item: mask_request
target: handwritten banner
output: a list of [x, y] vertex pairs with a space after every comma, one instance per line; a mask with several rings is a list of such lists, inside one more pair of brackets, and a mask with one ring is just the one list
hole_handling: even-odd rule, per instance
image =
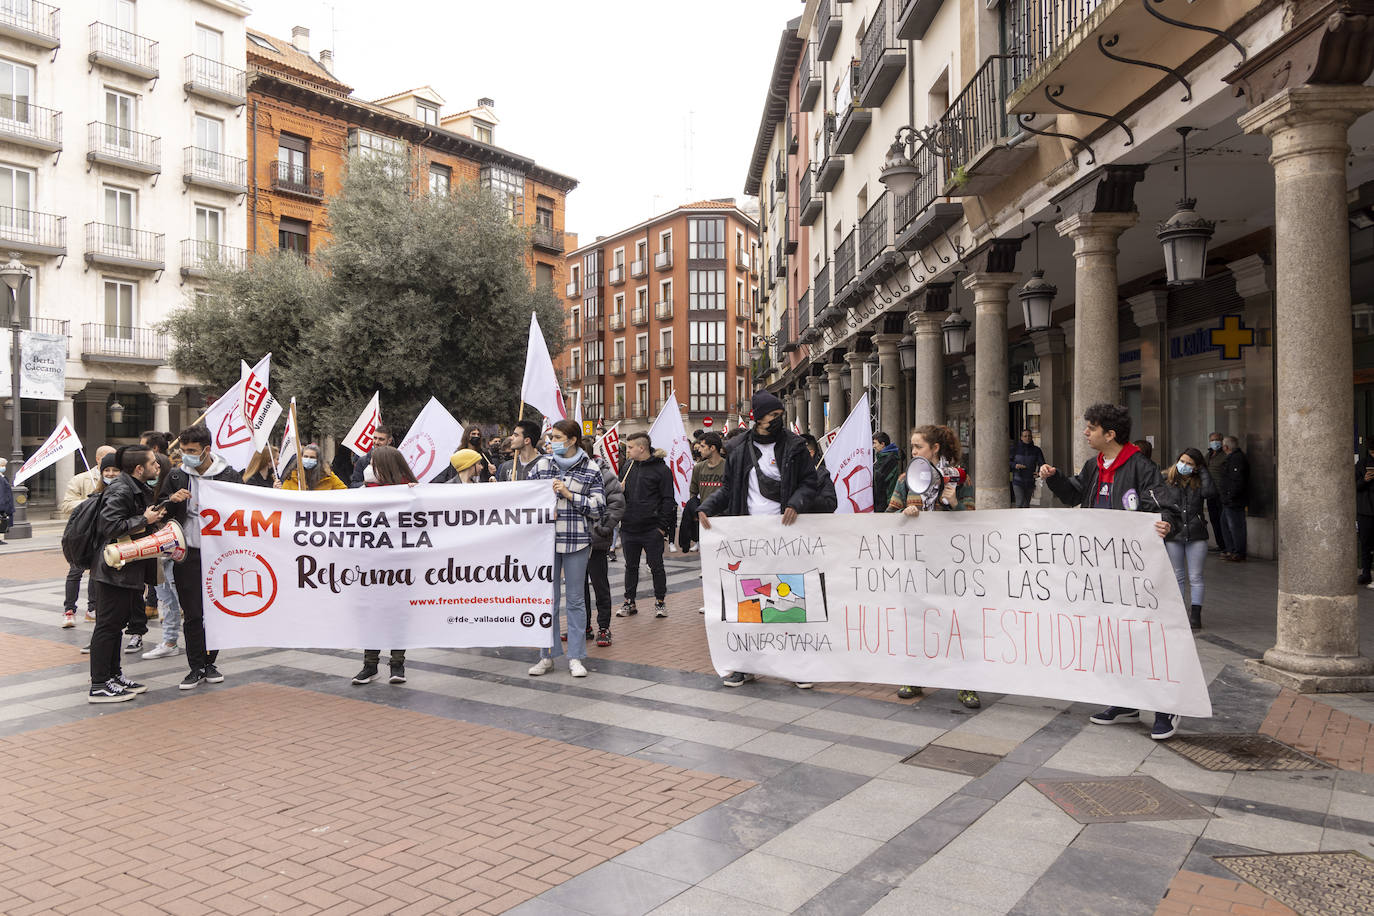
[[397, 486], [313, 492], [275, 490], [198, 480], [202, 580], [207, 640], [209, 648], [249, 647], [384, 648], [507, 646], [549, 646], [551, 634], [554, 495], [544, 480], [477, 486], [443, 485]]
[[716, 518], [702, 534], [701, 551], [708, 638], [713, 662], [719, 673], [735, 670], [802, 681], [851, 681], [980, 690], [1149, 709], [1198, 717], [1211, 716], [1210, 700], [1176, 581], [1152, 514], [1103, 510], [1005, 510], [923, 514], [915, 520], [899, 515], [805, 515], [786, 528], [775, 518]]

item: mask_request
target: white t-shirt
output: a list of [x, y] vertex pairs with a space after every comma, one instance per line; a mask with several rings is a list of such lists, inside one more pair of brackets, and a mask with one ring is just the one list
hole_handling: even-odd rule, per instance
[[[764, 497], [760, 490], [756, 474], [752, 470], [748, 475], [749, 488], [747, 509], [750, 516], [773, 515], [781, 515], [783, 510], [780, 503]], [[758, 451], [757, 464], [758, 471], [774, 480], [780, 480], [781, 474], [776, 455], [776, 444], [759, 444], [750, 440], [749, 445]]]

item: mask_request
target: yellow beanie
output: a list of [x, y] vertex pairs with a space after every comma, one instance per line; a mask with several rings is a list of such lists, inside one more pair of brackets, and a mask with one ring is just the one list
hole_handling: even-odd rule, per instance
[[482, 460], [482, 456], [478, 451], [464, 448], [460, 450], [450, 458], [450, 463], [455, 472], [461, 472]]

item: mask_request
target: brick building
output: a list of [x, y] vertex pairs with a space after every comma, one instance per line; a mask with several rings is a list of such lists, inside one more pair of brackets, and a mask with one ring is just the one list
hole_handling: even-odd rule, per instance
[[754, 343], [754, 311], [758, 297], [756, 222], [730, 199], [694, 202], [579, 248], [566, 256], [565, 347], [557, 362], [566, 393], [581, 390], [584, 419], [613, 423], [623, 419], [625, 432], [647, 428], [675, 390], [679, 405], [686, 405], [688, 428], [700, 427], [708, 415], [719, 429], [728, 414], [747, 414], [752, 388], [750, 350]]

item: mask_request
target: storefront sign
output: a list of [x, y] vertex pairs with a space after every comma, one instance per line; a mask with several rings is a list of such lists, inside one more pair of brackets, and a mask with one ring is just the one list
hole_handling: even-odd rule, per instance
[[1176, 359], [1209, 354], [1216, 351], [1223, 360], [1242, 359], [1244, 348], [1256, 345], [1256, 329], [1245, 327], [1243, 316], [1235, 314], [1221, 315], [1221, 323], [1216, 327], [1206, 327], [1198, 328], [1170, 337], [1169, 342], [1169, 358]]

